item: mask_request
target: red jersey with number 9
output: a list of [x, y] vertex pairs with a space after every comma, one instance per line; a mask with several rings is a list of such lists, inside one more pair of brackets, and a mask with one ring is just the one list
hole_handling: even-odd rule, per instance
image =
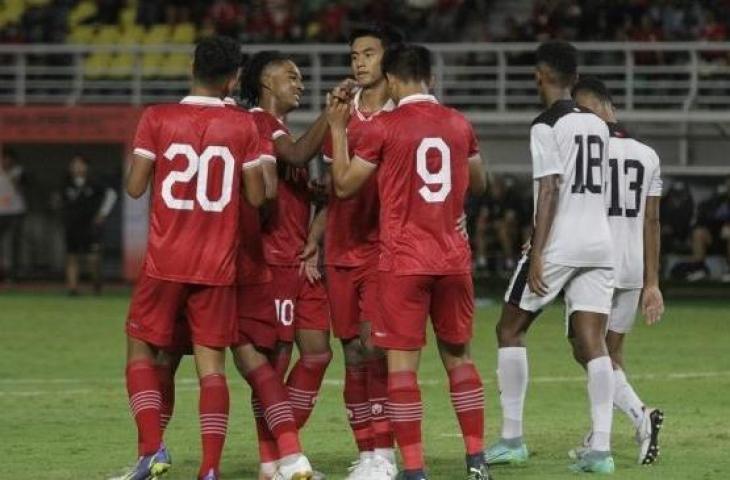
[[239, 215], [242, 169], [254, 167], [259, 164], [262, 153], [257, 128], [249, 113], [236, 109], [226, 108], [222, 100], [211, 97], [187, 96], [178, 104], [152, 106], [146, 109], [139, 123], [133, 145], [135, 154], [154, 161], [148, 247], [144, 265], [144, 272], [151, 277], [177, 282], [210, 285], [231, 285], [235, 282], [237, 256], [239, 245]]
[[444, 275], [468, 273], [471, 269], [471, 252], [468, 242], [456, 228], [458, 218], [462, 215], [469, 182], [469, 158], [478, 154], [478, 144], [471, 125], [465, 117], [455, 110], [441, 105], [431, 95], [412, 95], [402, 99], [395, 110], [383, 113], [363, 127], [363, 132], [354, 152], [356, 156], [378, 168], [378, 186], [380, 201], [380, 270], [403, 274]]

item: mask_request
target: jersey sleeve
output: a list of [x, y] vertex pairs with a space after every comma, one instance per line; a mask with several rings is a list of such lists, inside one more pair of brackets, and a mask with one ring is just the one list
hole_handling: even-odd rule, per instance
[[354, 155], [367, 162], [376, 165], [380, 163], [382, 155], [383, 146], [386, 138], [385, 131], [381, 123], [377, 118], [363, 125], [361, 135], [357, 145], [354, 148]]
[[538, 123], [531, 128], [530, 137], [530, 146], [533, 170], [533, 178], [536, 179], [551, 175], [557, 174], [561, 175], [564, 173], [561, 165], [559, 151], [556, 139], [552, 128], [546, 124]]
[[652, 151], [651, 157], [654, 163], [654, 167], [649, 181], [649, 186], [647, 195], [650, 196], [660, 197], [662, 194], [663, 182], [661, 176], [660, 160], [657, 154]]
[[154, 161], [156, 157], [156, 135], [154, 117], [154, 110], [147, 108], [143, 113], [138, 124], [133, 143], [133, 153], [140, 156]]
[[[242, 165], [244, 169], [254, 167], [260, 164], [264, 155], [266, 155], [265, 149], [266, 145], [262, 146], [260, 138], [261, 135], [255, 123], [252, 119], [247, 125], [245, 133], [242, 137], [243, 138], [242, 153]], [[273, 145], [268, 151], [273, 151]]]

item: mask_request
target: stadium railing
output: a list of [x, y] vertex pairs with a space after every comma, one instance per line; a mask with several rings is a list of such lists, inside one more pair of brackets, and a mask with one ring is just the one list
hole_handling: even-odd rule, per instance
[[[140, 105], [178, 100], [188, 89], [187, 58], [193, 46], [183, 45], [0, 45], [0, 104], [12, 105], [55, 104], [65, 105], [112, 104]], [[711, 130], [726, 132], [730, 117], [730, 42], [627, 43], [576, 43], [582, 54], [580, 73], [598, 75], [608, 83], [624, 121], [651, 123], [660, 125], [669, 124], [687, 129], [695, 125], [711, 126]], [[466, 112], [478, 127], [505, 128], [528, 125], [539, 108], [534, 86], [532, 53], [537, 45], [533, 43], [455, 43], [429, 45], [435, 56], [434, 91], [443, 102]], [[300, 66], [307, 86], [301, 107], [290, 119], [294, 124], [311, 120], [318, 114], [327, 91], [350, 73], [347, 46], [332, 44], [244, 45], [243, 52], [250, 53], [266, 49], [277, 49], [290, 53]], [[694, 173], [719, 174], [730, 171], [725, 164], [708, 167]], [[680, 145], [680, 157], [686, 156], [688, 147]], [[525, 170], [524, 162], [515, 168]]]

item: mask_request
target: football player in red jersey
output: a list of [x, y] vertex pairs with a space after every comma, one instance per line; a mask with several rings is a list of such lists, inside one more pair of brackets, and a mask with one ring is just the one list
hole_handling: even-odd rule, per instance
[[[318, 245], [324, 229], [324, 214], [321, 210], [312, 221], [312, 195], [306, 163], [321, 146], [322, 139], [327, 130], [326, 120], [319, 120], [298, 140], [293, 140], [285, 123], [286, 114], [298, 107], [303, 88], [301, 74], [295, 63], [279, 52], [266, 51], [255, 54], [247, 63], [241, 82], [241, 95], [255, 117], [259, 131], [274, 143], [278, 174], [277, 199], [267, 206], [263, 225], [264, 255], [273, 275], [273, 294], [278, 324], [278, 345], [272, 359], [277, 370], [283, 378], [288, 370], [293, 342], [296, 341], [300, 356], [286, 379], [297, 425], [301, 429], [311, 413], [326, 369], [332, 356], [329, 344], [329, 307], [326, 292], [317, 267]], [[261, 465], [261, 478], [269, 478], [280, 456], [262, 418], [257, 416]], [[310, 145], [316, 146], [313, 152]]]
[[[328, 200], [324, 250], [328, 292], [334, 333], [342, 342], [345, 361], [344, 399], [349, 421], [359, 452], [359, 459], [352, 464], [347, 479], [389, 480], [395, 478], [397, 471], [395, 460], [393, 434], [385, 413], [385, 403], [387, 399], [387, 365], [383, 351], [374, 346], [370, 338], [371, 323], [378, 311], [377, 285], [379, 248], [378, 241], [378, 227], [379, 205], [376, 179], [372, 176], [356, 195], [347, 199], [339, 199], [332, 190]], [[362, 134], [364, 126], [382, 112], [392, 110], [395, 106], [388, 94], [386, 82], [381, 70], [381, 61], [386, 47], [404, 40], [402, 35], [393, 28], [383, 25], [374, 25], [353, 31], [350, 37], [350, 53], [352, 73], [359, 83], [353, 99], [347, 130], [348, 150], [352, 153]], [[327, 136], [323, 148], [323, 157], [326, 165], [332, 162], [332, 137]]]
[[332, 175], [336, 194], [343, 198], [353, 196], [377, 170], [380, 203], [380, 238], [379, 287], [380, 313], [373, 321], [373, 342], [388, 353], [388, 415], [403, 458], [405, 480], [426, 479], [421, 438], [422, 403], [417, 379], [420, 351], [424, 345], [427, 316], [431, 317], [442, 361], [448, 373], [452, 401], [462, 432], [466, 449], [467, 479], [490, 479], [483, 456], [484, 402], [481, 377], [470, 357], [469, 347], [472, 331], [474, 299], [471, 272], [471, 253], [467, 239], [453, 227], [462, 212], [467, 189], [478, 195], [485, 189], [484, 172], [476, 138], [470, 123], [459, 112], [441, 105], [427, 92], [431, 76], [430, 52], [424, 46], [398, 45], [387, 49], [381, 66], [387, 80], [390, 96], [398, 105], [393, 111], [383, 113], [366, 125], [352, 155], [348, 150], [346, 126], [349, 119], [349, 106], [333, 101], [327, 106], [333, 145]]
[[256, 208], [263, 203], [265, 191], [260, 165], [262, 152], [256, 127], [252, 119], [226, 107], [221, 99], [235, 87], [240, 67], [240, 51], [236, 41], [221, 37], [213, 37], [201, 41], [194, 51], [192, 92], [178, 104], [148, 107], [140, 120], [134, 142], [134, 156], [127, 183], [127, 193], [138, 199], [151, 183], [150, 230], [146, 258], [132, 298], [126, 328], [128, 341], [126, 375], [130, 406], [138, 428], [139, 461], [123, 479], [134, 480], [161, 476], [170, 468], [170, 458], [161, 440], [161, 393], [154, 359], [160, 349], [172, 344], [176, 321], [183, 315], [189, 325], [200, 384], [200, 411], [203, 457], [198, 477], [210, 480], [219, 478], [219, 464], [227, 428], [229, 396], [224, 370], [225, 348], [236, 342], [236, 260], [239, 247], [239, 219], [241, 197]]

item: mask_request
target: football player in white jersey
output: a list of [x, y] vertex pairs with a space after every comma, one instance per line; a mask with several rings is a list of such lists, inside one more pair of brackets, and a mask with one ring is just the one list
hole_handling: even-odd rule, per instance
[[610, 94], [603, 82], [593, 77], [582, 77], [573, 90], [573, 96], [577, 104], [593, 111], [608, 123], [611, 137], [609, 144], [609, 168], [607, 178], [609, 223], [614, 241], [614, 266], [615, 288], [606, 337], [606, 342], [614, 369], [615, 384], [614, 405], [628, 416], [636, 428], [636, 438], [640, 448], [638, 460], [640, 464], [653, 464], [659, 453], [658, 436], [663, 420], [663, 411], [646, 407], [627, 380], [624, 370], [623, 351], [624, 339], [633, 326], [639, 303], [647, 324], [652, 325], [659, 321], [664, 309], [662, 294], [658, 285], [660, 242], [660, 230], [659, 211], [662, 189], [659, 158], [653, 149], [633, 138], [617, 120]]
[[577, 79], [577, 52], [573, 46], [565, 42], [554, 41], [541, 44], [536, 53], [536, 83], [545, 109], [533, 122], [530, 133], [530, 145], [535, 185], [535, 218], [531, 246], [520, 260], [505, 296], [501, 318], [497, 326], [498, 350], [498, 377], [503, 418], [501, 439], [485, 452], [487, 463], [524, 463], [528, 456], [522, 429], [523, 409], [528, 377], [527, 355], [524, 340], [525, 334], [542, 309], [563, 290], [568, 313], [568, 333], [574, 338], [575, 356], [586, 366], [593, 432], [589, 447], [570, 468], [577, 472], [613, 473], [614, 465], [610, 450], [614, 385], [614, 372], [605, 341], [605, 331], [613, 293], [612, 241], [608, 223], [604, 190], [604, 171], [608, 170], [609, 129], [606, 123], [589, 110], [577, 106], [570, 97], [571, 90]]

